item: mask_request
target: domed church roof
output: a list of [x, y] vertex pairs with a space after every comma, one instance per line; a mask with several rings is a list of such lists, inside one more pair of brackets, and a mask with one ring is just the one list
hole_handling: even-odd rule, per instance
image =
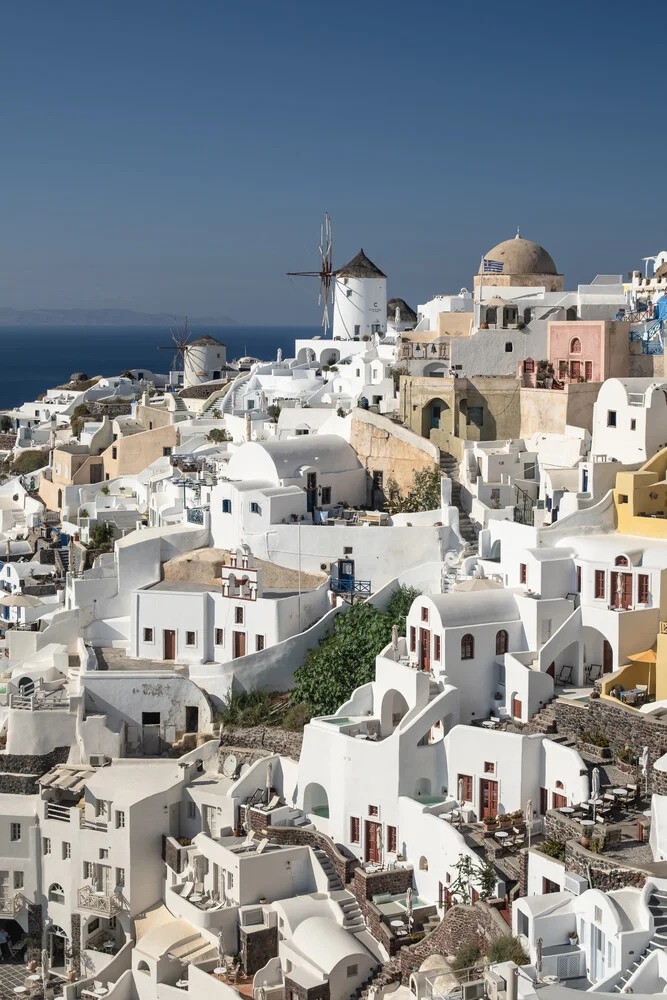
[[[544, 274], [557, 275], [558, 273], [554, 260], [544, 248], [533, 242], [522, 238], [518, 235], [514, 238], [502, 242], [488, 251], [484, 256], [488, 261], [498, 261], [504, 263], [503, 274]], [[482, 273], [482, 263], [478, 272]]]
[[343, 278], [385, 278], [386, 276], [364, 253], [362, 248], [357, 255], [346, 265], [336, 271], [336, 277]]

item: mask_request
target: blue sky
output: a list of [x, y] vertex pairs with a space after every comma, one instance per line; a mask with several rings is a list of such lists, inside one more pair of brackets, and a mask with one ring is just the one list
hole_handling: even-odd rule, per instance
[[550, 250], [569, 287], [600, 272], [624, 273], [667, 245], [659, 208], [665, 145], [659, 125], [664, 92], [659, 43], [666, 16], [658, 6], [640, 28], [632, 8], [614, 2], [464, 4], [439, 0], [340, 0], [332, 5], [310, 0], [195, 0], [115, 0], [111, 2], [28, 0], [3, 6], [0, 15], [0, 204], [0, 304], [16, 307], [123, 307], [231, 316], [248, 323], [318, 323], [315, 285], [283, 274], [315, 266], [320, 220], [326, 209], [333, 219], [335, 263], [342, 264], [362, 247], [389, 276], [389, 293], [416, 302], [470, 284], [482, 252], [520, 230]]

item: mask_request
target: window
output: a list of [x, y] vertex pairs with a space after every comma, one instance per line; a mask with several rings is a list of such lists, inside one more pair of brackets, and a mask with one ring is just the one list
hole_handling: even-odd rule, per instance
[[471, 775], [459, 774], [457, 782], [457, 795], [458, 793], [458, 783], [462, 781], [463, 783], [463, 799], [467, 802], [472, 802], [473, 798], [473, 779]]
[[649, 577], [645, 574], [639, 574], [637, 580], [637, 599], [638, 603], [647, 604], [649, 600]]
[[532, 463], [525, 463], [523, 471], [524, 473], [524, 479], [529, 480], [534, 480], [535, 478], [536, 467], [534, 462]]
[[222, 513], [232, 513], [232, 504], [231, 499], [222, 499]]
[[350, 842], [354, 844], [360, 844], [360, 819], [357, 817], [350, 817]]
[[22, 889], [24, 886], [24, 873], [21, 871], [14, 871], [13, 876], [13, 889]]
[[463, 636], [461, 640], [461, 659], [465, 660], [474, 658], [474, 639], [473, 635], [468, 633]]
[[100, 923], [99, 918], [95, 918], [89, 921], [86, 928], [89, 935], [90, 935], [99, 929]]
[[241, 606], [235, 606], [235, 624], [244, 624], [244, 608]]
[[577, 564], [576, 571], [576, 592], [581, 594], [582, 584], [582, 575], [581, 566]]
[[468, 406], [467, 411], [466, 423], [468, 426], [473, 425], [481, 428], [483, 425], [483, 406]]
[[593, 375], [592, 362], [590, 361], [585, 361], [584, 370], [584, 377], [587, 382], [592, 380]]
[[495, 774], [495, 763], [486, 761], [484, 764], [484, 774]]
[[234, 886], [234, 876], [233, 872], [227, 872], [227, 889], [229, 890], [233, 888]]
[[170, 447], [163, 447], [163, 457], [165, 457], [170, 456], [172, 452], [172, 448]]
[[220, 628], [215, 628], [215, 644], [220, 646], [224, 645], [224, 630]]
[[99, 860], [107, 860], [109, 857], [109, 850], [106, 848], [102, 848], [98, 850]]
[[373, 471], [372, 476], [373, 484], [373, 488], [377, 490], [383, 490], [383, 471]]
[[602, 923], [602, 912], [600, 907], [594, 906], [594, 922], [598, 924]]
[[187, 816], [190, 820], [196, 818], [196, 804], [192, 801], [188, 801], [187, 806]]
[[143, 628], [143, 641], [151, 643], [154, 641], [154, 634], [152, 628]]
[[264, 650], [265, 646], [265, 636], [263, 635], [257, 634], [255, 638], [255, 643], [256, 651]]
[[51, 855], [51, 839], [47, 837], [43, 837], [43, 855]]
[[507, 653], [508, 649], [508, 634], [506, 630], [501, 630], [497, 632], [496, 639], [496, 655], [501, 655]]
[[529, 307], [523, 310], [523, 320], [524, 324], [529, 324], [532, 319], [532, 311]]
[[193, 631], [186, 631], [186, 646], [196, 646], [196, 633]]
[[416, 629], [414, 626], [410, 626], [410, 651], [415, 653], [416, 647]]
[[21, 840], [21, 824], [12, 822], [10, 825], [10, 841], [15, 842]]
[[116, 459], [117, 457], [117, 448], [116, 446], [112, 446], [112, 459]]
[[494, 502], [499, 503], [500, 499], [500, 488], [491, 488], [491, 499], [492, 503]]
[[71, 859], [71, 844], [68, 842], [62, 842], [62, 860], [67, 860]]
[[88, 861], [83, 861], [83, 876], [84, 880], [88, 879], [93, 877], [94, 871], [94, 867], [92, 863]]
[[124, 811], [116, 810], [115, 815], [115, 823], [116, 829], [120, 829], [125, 827], [125, 815]]
[[627, 504], [628, 502], [628, 495], [619, 494], [618, 496], [618, 500], [619, 504]]
[[605, 570], [595, 570], [594, 585], [594, 595], [596, 599], [605, 599]]
[[49, 901], [64, 904], [65, 900], [64, 890], [60, 884], [55, 883], [50, 886], [48, 894]]
[[519, 566], [519, 583], [525, 585], [527, 581], [527, 568], [526, 564], [521, 563]]
[[428, 623], [429, 619], [429, 611], [427, 607], [422, 607], [421, 610], [421, 621], [424, 622]]
[[347, 965], [347, 977], [350, 978], [358, 976], [358, 964]]
[[561, 891], [560, 885], [547, 877], [543, 877], [542, 893], [547, 894]]
[[123, 887], [125, 884], [125, 869], [121, 867], [116, 867], [116, 887]]
[[253, 513], [262, 515], [261, 514], [261, 509], [259, 503], [253, 501], [253, 502], [250, 503], [250, 512]]
[[505, 352], [510, 354], [513, 350], [513, 346], [512, 342], [505, 342]]
[[370, 816], [377, 817], [379, 814], [379, 810], [377, 806], [373, 805], [369, 805], [368, 808], [368, 815]]
[[332, 497], [331, 491], [331, 487], [322, 487], [321, 494], [321, 504], [325, 506], [330, 505]]
[[609, 410], [607, 414], [607, 427], [616, 427], [617, 423], [617, 416], [616, 411]]
[[395, 826], [391, 826], [387, 825], [387, 850], [392, 853], [396, 853], [397, 849], [397, 830]]
[[636, 428], [636, 420], [635, 418], [631, 418], [630, 423], [630, 430], [635, 432]]
[[622, 555], [615, 558], [615, 566], [619, 566], [626, 567], [628, 566], [628, 559]]
[[576, 337], [571, 340], [570, 347], [570, 353], [581, 353], [582, 347], [581, 342], [579, 338]]
[[433, 651], [434, 660], [439, 661], [441, 657], [441, 640], [439, 635], [435, 635], [434, 638], [434, 653]]

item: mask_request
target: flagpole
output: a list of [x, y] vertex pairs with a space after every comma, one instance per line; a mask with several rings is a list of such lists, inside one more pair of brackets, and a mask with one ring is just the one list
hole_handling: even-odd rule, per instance
[[484, 257], [482, 256], [480, 263], [480, 272], [479, 295], [479, 315], [478, 326], [481, 326], [481, 308], [482, 298], [483, 284], [484, 262]]

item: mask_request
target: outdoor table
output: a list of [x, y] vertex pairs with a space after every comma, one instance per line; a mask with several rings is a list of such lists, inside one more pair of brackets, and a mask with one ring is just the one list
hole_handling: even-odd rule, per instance
[[176, 982], [176, 986], [181, 989], [189, 987], [188, 986], [188, 980], [186, 979], [181, 979]]
[[574, 808], [569, 806], [564, 806], [566, 807], [559, 807], [559, 811], [564, 814], [569, 815], [573, 814], [575, 812]]
[[390, 921], [390, 926], [395, 929], [404, 928], [404, 921], [401, 919], [394, 919]]
[[494, 835], [496, 839], [500, 840], [501, 842], [508, 838], [509, 836], [508, 832], [504, 831], [497, 831]]
[[355, 734], [354, 738], [360, 740], [365, 740], [368, 738], [366, 734], [360, 733], [356, 733], [358, 734]]
[[588, 800], [588, 804], [591, 805], [599, 805], [603, 804], [603, 799], [599, 798], [595, 798], [595, 799], [592, 798]]
[[94, 995], [98, 997], [105, 997], [109, 990], [103, 987], [100, 987], [94, 990], [93, 991]]
[[226, 966], [219, 966], [213, 970], [214, 975], [218, 976], [222, 976], [226, 975], [227, 971], [227, 970]]
[[495, 728], [497, 724], [495, 721], [488, 719], [482, 721], [482, 727], [487, 728]]
[[589, 819], [581, 819], [580, 822], [581, 826], [588, 827], [593, 827], [596, 825], [594, 821]]
[[620, 798], [626, 798], [629, 794], [627, 788], [613, 788], [612, 791], [614, 795]]

